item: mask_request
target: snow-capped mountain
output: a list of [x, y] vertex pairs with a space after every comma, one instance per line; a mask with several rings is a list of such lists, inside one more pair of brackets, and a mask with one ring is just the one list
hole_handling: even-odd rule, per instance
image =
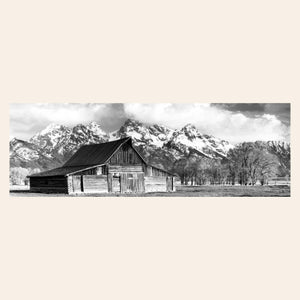
[[174, 131], [170, 139], [166, 145], [170, 150], [176, 150], [183, 154], [187, 155], [192, 151], [209, 158], [226, 157], [227, 153], [230, 149], [235, 147], [228, 142], [214, 137], [213, 136], [200, 133], [195, 126], [191, 124], [188, 124], [181, 129]]
[[[10, 142], [10, 163], [12, 167], [17, 166], [21, 166], [27, 168], [37, 167], [43, 170], [58, 166], [64, 163], [77, 149], [86, 144], [96, 144], [129, 136], [133, 138], [133, 143], [146, 160], [153, 164], [169, 169], [176, 160], [193, 155], [204, 157], [212, 159], [225, 157], [230, 149], [235, 147], [228, 142], [220, 139], [200, 132], [195, 126], [189, 124], [180, 129], [173, 129], [159, 125], [147, 125], [135, 120], [129, 119], [117, 130], [107, 134], [98, 123], [93, 122], [86, 125], [81, 124], [71, 127], [55, 124], [51, 124], [43, 130], [35, 135], [28, 141], [24, 141], [13, 138]], [[273, 153], [282, 157], [282, 165], [289, 163], [290, 152], [289, 144], [285, 143], [268, 142], [268, 151]]]
[[192, 152], [210, 158], [225, 157], [227, 153], [234, 146], [225, 141], [209, 135], [205, 135], [199, 132], [194, 125], [189, 124], [180, 129], [175, 130], [159, 125], [149, 125], [149, 126], [137, 121], [129, 119], [124, 124], [119, 130], [114, 132], [110, 135], [110, 139], [115, 139], [127, 136], [131, 136], [135, 145], [141, 148], [145, 151], [157, 148], [161, 150], [168, 151], [175, 159], [188, 155]]
[[80, 146], [87, 144], [94, 144], [121, 138], [128, 136], [132, 137], [134, 144], [146, 159], [159, 165], [165, 166], [176, 160], [192, 153], [211, 158], [226, 156], [227, 151], [233, 146], [226, 142], [208, 135], [203, 135], [192, 125], [187, 125], [181, 129], [174, 130], [165, 126], [157, 125], [147, 125], [135, 120], [129, 119], [120, 127], [120, 129], [110, 133], [106, 133], [99, 124], [93, 122], [86, 125], [79, 124], [71, 128], [69, 127], [57, 124], [51, 124], [35, 135], [27, 142], [15, 139], [10, 142], [11, 150], [11, 164], [14, 165], [31, 165], [33, 161], [37, 162], [42, 161], [44, 166], [47, 160], [51, 161], [51, 166], [60, 164], [67, 160]]
[[26, 161], [35, 160], [33, 159], [38, 159], [40, 155], [38, 147], [28, 142], [20, 140], [13, 138], [10, 142], [10, 156], [18, 157], [23, 160]]
[[65, 126], [54, 124], [49, 124], [45, 129], [38, 133], [33, 136], [29, 141], [30, 143], [34, 144], [43, 150], [45, 154], [46, 152], [49, 156], [55, 149], [59, 148], [60, 143], [61, 144], [66, 144], [68, 141], [72, 130], [69, 128]]
[[103, 142], [108, 140], [108, 136], [102, 129], [100, 125], [94, 122], [87, 125], [79, 124], [71, 128], [64, 126], [55, 124], [51, 124], [43, 130], [32, 137], [29, 142], [34, 144], [43, 150], [43, 152], [47, 155], [54, 157], [58, 155], [63, 156], [69, 156], [75, 152], [79, 147], [85, 144], [94, 144]]
[[154, 125], [148, 126], [136, 120], [128, 119], [120, 129], [110, 134], [110, 140], [122, 138], [127, 136], [131, 136], [136, 146], [145, 145], [149, 145], [162, 148], [165, 143], [169, 141], [174, 131], [174, 130], [168, 128], [164, 126], [158, 125]]
[[49, 167], [47, 166], [54, 166], [59, 165], [60, 161], [53, 161], [53, 157], [43, 153], [43, 150], [36, 145], [32, 143], [13, 138], [10, 142], [10, 165], [15, 167], [34, 168], [40, 168], [44, 169]]

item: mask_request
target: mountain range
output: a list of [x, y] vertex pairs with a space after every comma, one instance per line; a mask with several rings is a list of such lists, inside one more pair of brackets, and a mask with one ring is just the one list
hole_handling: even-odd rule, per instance
[[[39, 168], [40, 170], [44, 170], [60, 166], [67, 160], [83, 145], [100, 143], [118, 139], [128, 136], [132, 137], [133, 142], [138, 151], [142, 154], [146, 161], [169, 170], [175, 160], [186, 157], [192, 154], [213, 159], [226, 157], [228, 151], [235, 147], [228, 142], [210, 135], [202, 134], [193, 124], [188, 124], [180, 129], [173, 129], [159, 125], [148, 125], [132, 119], [128, 119], [118, 130], [108, 133], [103, 130], [99, 124], [92, 122], [86, 125], [81, 124], [71, 127], [55, 124], [51, 124], [41, 131], [26, 141], [14, 138], [10, 142], [10, 167], [21, 167], [29, 169]], [[289, 144], [282, 142], [272, 142], [266, 142], [272, 153], [286, 155]]]

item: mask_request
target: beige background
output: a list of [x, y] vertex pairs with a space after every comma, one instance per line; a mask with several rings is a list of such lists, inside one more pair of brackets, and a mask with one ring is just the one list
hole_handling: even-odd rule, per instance
[[[5, 299], [250, 299], [300, 299], [299, 279], [299, 177], [297, 173], [299, 146], [297, 134], [299, 83], [299, 21], [297, 1], [63, 1], [30, 1], [5, 1], [1, 10], [1, 103], [2, 155], [0, 223], [1, 237], [0, 298]], [[215, 198], [138, 199], [134, 198], [13, 198], [8, 196], [8, 146], [9, 102], [67, 102], [87, 102], [185, 102], [292, 102], [292, 197], [283, 199]]]

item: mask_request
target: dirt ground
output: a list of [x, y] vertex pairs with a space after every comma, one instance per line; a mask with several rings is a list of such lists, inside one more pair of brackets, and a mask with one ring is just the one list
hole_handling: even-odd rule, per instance
[[11, 187], [10, 192], [10, 196], [17, 197], [77, 197], [75, 196], [83, 197], [81, 196], [88, 197], [290, 197], [290, 186], [284, 185], [274, 185], [272, 186], [196, 186], [178, 186], [176, 192], [168, 193], [161, 192], [142, 194], [92, 194], [84, 195], [80, 194], [76, 195], [54, 194], [32, 193], [25, 189]]

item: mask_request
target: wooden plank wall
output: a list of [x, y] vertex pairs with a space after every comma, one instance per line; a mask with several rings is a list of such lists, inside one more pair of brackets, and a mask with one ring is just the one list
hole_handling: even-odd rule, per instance
[[115, 193], [120, 193], [121, 189], [120, 177], [112, 177], [112, 192]]
[[132, 164], [130, 165], [142, 164], [142, 160], [141, 159], [129, 144], [125, 144], [110, 158], [109, 163], [110, 164]]
[[141, 193], [145, 192], [144, 178], [144, 174], [142, 172], [140, 173], [134, 173], [130, 174], [126, 173], [122, 173], [120, 177], [121, 179], [121, 193]]
[[112, 165], [110, 166], [108, 171], [110, 174], [115, 173], [132, 173], [143, 172], [143, 170], [142, 165]]
[[150, 176], [159, 177], [161, 176], [164, 177], [171, 176], [166, 171], [158, 169], [152, 166], [148, 166], [150, 165], [146, 166], [145, 170], [146, 176]]
[[71, 193], [107, 193], [108, 191], [108, 185], [107, 176], [105, 175], [73, 175], [68, 177], [68, 192]]
[[93, 192], [100, 193], [107, 193], [108, 191], [107, 180], [107, 176], [103, 175], [83, 175], [83, 190], [84, 192], [93, 193]]
[[106, 166], [97, 166], [99, 167], [95, 167], [87, 170], [77, 172], [72, 175], [72, 176], [77, 175], [102, 175], [106, 174], [106, 168], [107, 170]]
[[159, 176], [155, 177], [151, 176], [153, 177], [147, 176], [149, 177], [145, 177], [145, 192], [166, 192], [167, 190], [166, 177]]
[[30, 191], [34, 192], [55, 193], [67, 193], [68, 191], [67, 179], [64, 177], [31, 177], [30, 180]]

